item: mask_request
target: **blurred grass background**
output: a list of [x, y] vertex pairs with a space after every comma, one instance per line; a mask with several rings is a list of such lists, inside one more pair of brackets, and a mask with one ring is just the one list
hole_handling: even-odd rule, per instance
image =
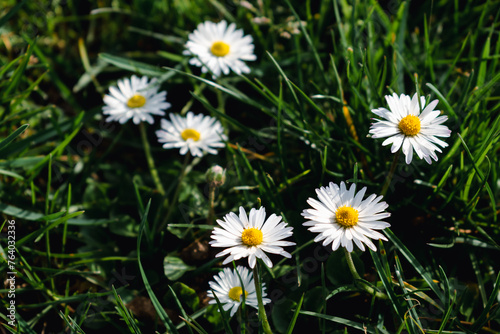
[[[275, 332], [285, 333], [294, 311], [304, 295], [295, 331], [337, 333], [366, 331], [388, 333], [498, 333], [498, 273], [499, 229], [498, 225], [500, 100], [499, 1], [202, 1], [0, 1], [0, 132], [3, 139], [0, 149], [0, 209], [5, 219], [15, 219], [19, 278], [16, 297], [20, 333], [101, 332], [191, 332], [177, 316], [189, 313], [209, 334], [225, 330], [215, 306], [207, 306], [206, 288], [221, 264], [207, 244], [210, 232], [207, 222], [209, 207], [205, 171], [215, 163], [227, 168], [227, 183], [217, 191], [215, 212], [218, 218], [242, 205], [248, 208], [263, 205], [293, 226], [298, 245], [292, 260], [282, 261], [263, 274], [273, 305], [268, 309]], [[401, 161], [386, 198], [392, 213], [390, 239], [377, 253], [354, 253], [364, 278], [392, 297], [388, 302], [375, 299], [355, 287], [342, 255], [312, 243], [313, 234], [303, 229], [301, 213], [316, 187], [345, 180], [368, 186], [370, 193], [380, 192], [393, 157], [386, 146], [366, 136], [373, 116], [369, 109], [386, 106], [384, 96], [393, 93], [413, 95], [417, 90], [430, 99], [440, 99], [438, 106], [449, 118], [449, 146], [431, 166], [417, 159], [409, 167]], [[183, 159], [176, 151], [164, 151], [153, 134], [159, 125], [149, 126], [149, 140], [167, 195], [164, 199], [153, 186], [136, 126], [104, 123], [101, 113], [103, 95], [116, 80], [134, 73], [158, 77], [174, 112], [206, 113], [221, 119], [229, 135], [228, 146], [217, 155], [190, 160], [190, 171], [182, 182], [180, 196], [167, 229], [158, 234], [146, 227], [140, 247], [140, 227], [161, 224], [172, 201]], [[257, 61], [248, 64], [253, 70], [248, 76], [200, 77], [200, 69], [189, 67], [181, 51], [189, 33], [203, 20], [234, 22], [254, 38]], [[248, 331], [257, 331], [256, 314], [249, 311]], [[238, 321], [234, 318], [230, 324], [237, 331]], [[2, 239], [3, 259], [8, 251]]]

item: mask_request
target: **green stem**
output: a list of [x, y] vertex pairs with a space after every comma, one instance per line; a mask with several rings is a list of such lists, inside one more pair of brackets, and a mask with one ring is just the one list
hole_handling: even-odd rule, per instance
[[215, 197], [215, 192], [216, 186], [211, 183], [210, 182], [209, 189], [209, 214], [207, 219], [207, 223], [208, 225], [213, 224], [213, 221], [215, 217], [214, 205]]
[[157, 232], [159, 232], [163, 230], [168, 222], [175, 208], [177, 203], [178, 197], [180, 193], [182, 182], [186, 174], [186, 170], [189, 160], [190, 156], [190, 152], [187, 152], [185, 157], [181, 171], [179, 177], [177, 186], [167, 213], [159, 228]]
[[149, 143], [147, 139], [146, 129], [143, 122], [142, 121], [139, 125], [141, 136], [147, 161], [150, 171], [152, 177], [157, 189], [159, 193], [163, 196], [165, 195], [165, 191], [161, 182], [159, 176], [158, 172], [155, 166], [154, 160], [151, 154], [151, 151]]
[[394, 159], [391, 165], [390, 170], [382, 189], [381, 194], [384, 197], [391, 183], [396, 167], [398, 163], [400, 152], [402, 150], [398, 150], [394, 156]]
[[361, 288], [368, 293], [376, 297], [377, 298], [384, 299], [388, 299], [388, 296], [385, 294], [376, 290], [372, 287], [364, 282], [358, 273], [352, 258], [351, 253], [344, 248], [347, 263], [355, 282], [355, 285], [360, 288]]
[[258, 304], [258, 312], [259, 320], [261, 321], [263, 328], [264, 333], [268, 334], [272, 334], [272, 331], [269, 324], [263, 303], [262, 296], [262, 284], [261, 286], [258, 270], [258, 264], [257, 262], [255, 266], [253, 269], [253, 273], [256, 292], [257, 296]]

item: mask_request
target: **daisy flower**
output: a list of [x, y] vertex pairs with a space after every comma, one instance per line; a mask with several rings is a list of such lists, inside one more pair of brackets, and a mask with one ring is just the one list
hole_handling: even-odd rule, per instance
[[[213, 294], [213, 291], [226, 311], [231, 309], [230, 314], [231, 318], [234, 315], [243, 300], [242, 295], [245, 294], [245, 304], [258, 309], [258, 301], [252, 272], [243, 266], [237, 266], [236, 270], [228, 268], [224, 268], [219, 274], [214, 276], [214, 281], [209, 282], [210, 289], [207, 296], [211, 299], [208, 304], [217, 304]], [[262, 287], [262, 296], [266, 297], [265, 286], [263, 282]], [[272, 301], [268, 298], [263, 298], [263, 303], [264, 305]], [[243, 287], [241, 286], [241, 282], [243, 283]]]
[[224, 261], [223, 264], [248, 256], [249, 267], [254, 268], [256, 263], [256, 258], [261, 258], [270, 269], [273, 265], [266, 252], [278, 254], [291, 259], [291, 255], [282, 248], [284, 246], [292, 246], [296, 243], [282, 240], [292, 235], [293, 227], [287, 227], [287, 223], [281, 221], [281, 216], [277, 216], [273, 214], [264, 222], [266, 214], [264, 206], [258, 210], [252, 208], [248, 217], [243, 207], [239, 207], [239, 217], [234, 213], [230, 213], [225, 216], [223, 220], [217, 220], [217, 223], [223, 228], [215, 227], [211, 236], [213, 240], [209, 243], [214, 247], [223, 247], [227, 248], [215, 256], [218, 257], [229, 255]]
[[436, 137], [450, 137], [451, 131], [444, 125], [440, 125], [447, 120], [447, 116], [439, 116], [441, 112], [438, 110], [434, 110], [439, 100], [434, 100], [425, 107], [425, 98], [421, 97], [420, 105], [422, 109], [421, 114], [417, 94], [411, 98], [407, 95], [401, 94], [399, 98], [395, 93], [391, 96], [387, 95], [385, 97], [390, 109], [382, 108], [374, 109], [371, 111], [385, 120], [375, 119], [376, 123], [372, 124], [369, 133], [373, 134], [372, 138], [382, 138], [389, 137], [382, 144], [383, 146], [392, 144], [391, 151], [393, 154], [401, 148], [405, 155], [407, 164], [411, 163], [414, 150], [420, 159], [424, 158], [427, 163], [432, 164], [431, 158], [437, 161], [438, 159], [435, 151], [442, 152], [438, 146], [447, 147], [447, 143]]
[[106, 120], [107, 122], [116, 121], [123, 124], [131, 118], [135, 124], [145, 121], [151, 124], [155, 123], [152, 115], [157, 115], [161, 116], [165, 115], [164, 110], [168, 109], [171, 105], [166, 100], [167, 93], [164, 91], [158, 93], [158, 86], [154, 85], [157, 79], [153, 79], [148, 83], [148, 78], [144, 75], [141, 79], [134, 75], [130, 78], [125, 78], [117, 81], [117, 87], [111, 86], [109, 89], [110, 95], [106, 94], [103, 99], [104, 103], [106, 104], [103, 108], [103, 115], [110, 115]]
[[216, 148], [220, 148], [225, 146], [224, 141], [228, 139], [223, 133], [223, 129], [220, 122], [214, 118], [200, 114], [195, 116], [193, 112], [188, 112], [185, 117], [170, 113], [170, 121], [163, 119], [161, 121], [161, 130], [156, 131], [158, 138], [158, 142], [163, 143], [163, 148], [167, 149], [174, 148], [180, 148], [180, 154], [185, 155], [189, 151], [194, 156], [202, 157], [206, 153], [217, 154]]
[[218, 23], [208, 21], [199, 24], [195, 30], [188, 36], [188, 40], [185, 46], [188, 49], [183, 52], [184, 55], [191, 55], [196, 57], [190, 59], [189, 63], [195, 66], [202, 67], [202, 72], [206, 73], [209, 69], [215, 77], [221, 76], [221, 72], [227, 75], [231, 70], [238, 74], [245, 73], [250, 73], [250, 68], [242, 61], [253, 61], [257, 59], [253, 53], [254, 49], [253, 40], [250, 35], [244, 36], [243, 30], [240, 29], [236, 30], [236, 26], [233, 22], [228, 26], [225, 20]]
[[340, 182], [340, 189], [338, 185], [331, 182], [328, 187], [322, 187], [316, 190], [319, 200], [310, 198], [306, 201], [313, 208], [302, 211], [302, 216], [310, 221], [303, 223], [304, 226], [311, 226], [309, 230], [320, 234], [314, 238], [315, 243], [323, 240], [323, 247], [332, 242], [332, 250], [337, 250], [340, 246], [345, 247], [347, 251], [352, 252], [353, 248], [353, 241], [362, 251], [366, 250], [364, 244], [374, 251], [376, 251], [376, 247], [369, 238], [374, 239], [379, 239], [387, 241], [387, 238], [375, 230], [381, 230], [391, 225], [381, 220], [390, 216], [390, 213], [383, 211], [389, 206], [384, 202], [380, 202], [383, 196], [376, 196], [374, 193], [364, 200], [363, 199], [367, 188], [365, 187], [355, 194], [356, 187], [353, 183], [348, 191], [344, 182]]

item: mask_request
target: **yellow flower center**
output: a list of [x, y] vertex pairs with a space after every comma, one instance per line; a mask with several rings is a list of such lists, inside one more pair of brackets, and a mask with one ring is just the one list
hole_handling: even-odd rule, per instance
[[[238, 286], [236, 287], [231, 288], [228, 294], [229, 298], [237, 302], [241, 301], [240, 300], [241, 294], [242, 296], [243, 291], [241, 287]], [[248, 295], [248, 293], [246, 290], [245, 293], [245, 299]]]
[[230, 47], [229, 45], [221, 41], [217, 41], [213, 43], [210, 49], [211, 53], [215, 56], [219, 57], [223, 57], [227, 55], [229, 53]]
[[127, 101], [127, 106], [130, 108], [138, 108], [144, 106], [146, 102], [146, 98], [144, 96], [137, 94], [133, 96]]
[[358, 215], [359, 217], [358, 211], [354, 209], [351, 207], [345, 206], [341, 206], [343, 207], [338, 208], [335, 214], [336, 216], [336, 222], [340, 225], [345, 228], [350, 228], [357, 225], [358, 221]]
[[419, 118], [416, 116], [412, 115], [408, 115], [401, 120], [398, 125], [399, 129], [407, 136], [413, 136], [417, 135], [420, 131], [421, 127], [421, 123]]
[[245, 229], [242, 233], [242, 241], [245, 245], [250, 246], [255, 246], [261, 244], [263, 239], [263, 234], [260, 229], [252, 228], [247, 228], [249, 229]]
[[186, 129], [181, 132], [181, 136], [184, 141], [188, 141], [186, 140], [191, 139], [194, 141], [198, 141], [200, 138], [200, 133], [197, 131], [193, 129], [187, 128], [189, 129]]

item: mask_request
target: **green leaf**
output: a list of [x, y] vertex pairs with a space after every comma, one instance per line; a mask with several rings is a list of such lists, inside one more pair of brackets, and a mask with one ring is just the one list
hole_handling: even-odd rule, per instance
[[292, 310], [296, 308], [297, 304], [296, 302], [287, 298], [285, 298], [280, 300], [274, 304], [272, 310], [271, 315], [273, 326], [275, 330], [281, 333], [285, 333], [288, 327], [291, 323], [294, 316], [294, 314]]
[[[348, 266], [344, 252], [341, 248], [340, 250], [333, 252], [328, 258], [326, 265], [326, 276], [331, 283], [336, 286], [346, 285], [352, 283], [353, 279]], [[363, 263], [354, 251], [351, 253], [356, 269], [362, 278], [365, 272]]]
[[314, 311], [319, 312], [322, 310], [323, 306], [323, 300], [324, 302], [326, 296], [324, 296], [323, 291], [323, 287], [321, 286], [317, 286], [313, 288], [308, 290], [305, 294], [304, 301], [304, 308], [309, 310], [313, 310]]
[[[185, 305], [191, 309], [191, 311], [195, 311], [199, 306], [199, 298], [195, 290], [191, 288], [185, 284], [181, 282], [175, 282], [171, 287], [177, 297], [182, 304]], [[177, 304], [174, 295], [172, 291], [168, 291], [165, 295], [163, 300], [164, 300], [166, 306], [170, 308], [174, 308]]]
[[170, 280], [174, 281], [178, 279], [183, 276], [185, 272], [190, 271], [196, 269], [196, 267], [185, 264], [179, 257], [167, 255], [164, 259], [163, 265], [164, 267], [164, 273], [166, 277]]

